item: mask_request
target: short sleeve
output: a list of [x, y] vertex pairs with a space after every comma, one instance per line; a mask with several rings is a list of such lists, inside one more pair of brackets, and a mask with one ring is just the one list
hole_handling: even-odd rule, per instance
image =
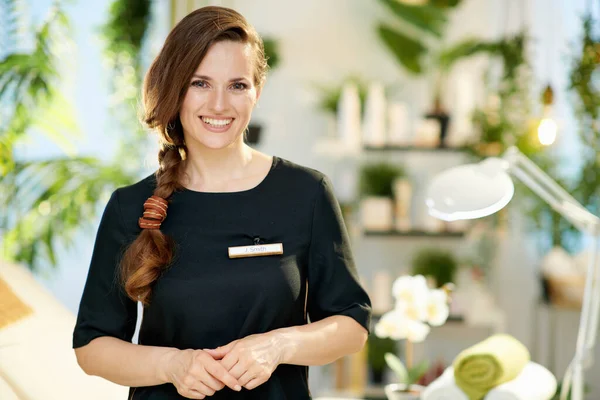
[[334, 315], [344, 315], [352, 318], [370, 332], [371, 303], [367, 294], [358, 281], [358, 276], [351, 251], [349, 238], [344, 223], [339, 205], [333, 193], [332, 186], [326, 176], [320, 182], [314, 206], [308, 269], [308, 299], [307, 310], [312, 322]]
[[128, 298], [120, 282], [119, 263], [127, 241], [127, 237], [121, 216], [117, 190], [112, 195], [103, 213], [97, 233], [90, 265], [80, 304], [73, 336], [73, 347], [77, 348], [86, 345], [95, 338], [103, 336], [111, 336], [127, 341], [131, 341], [135, 330], [137, 317], [137, 304]]

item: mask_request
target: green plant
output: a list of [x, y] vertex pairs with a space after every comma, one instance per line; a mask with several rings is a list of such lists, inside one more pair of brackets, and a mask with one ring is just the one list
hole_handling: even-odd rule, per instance
[[395, 374], [398, 380], [397, 382], [405, 385], [405, 391], [409, 390], [411, 385], [415, 384], [427, 371], [429, 368], [429, 363], [425, 360], [416, 365], [415, 367], [407, 368], [401, 360], [393, 353], [386, 353], [384, 357], [386, 362], [389, 367]]
[[436, 285], [440, 287], [447, 283], [453, 283], [458, 266], [457, 260], [453, 254], [447, 251], [431, 247], [433, 248], [424, 248], [419, 250], [412, 259], [412, 275], [422, 275], [426, 277], [432, 277], [436, 280]]
[[386, 366], [385, 353], [395, 353], [397, 349], [396, 343], [397, 342], [390, 338], [379, 338], [374, 334], [370, 334], [367, 343], [367, 357], [368, 363], [373, 370], [380, 373], [383, 372]]
[[380, 38], [401, 65], [411, 72], [417, 74], [424, 72], [425, 58], [431, 45], [431, 41], [440, 39], [447, 22], [447, 11], [459, 4], [459, 0], [446, 2], [442, 1], [437, 1], [424, 5], [409, 5], [393, 0], [379, 0], [382, 4], [390, 10], [396, 19], [395, 26], [384, 23], [378, 24], [377, 29]]
[[263, 39], [265, 54], [269, 68], [272, 71], [279, 65], [280, 61], [279, 48], [278, 41], [273, 38], [265, 37]]
[[[104, 162], [96, 158], [76, 155], [72, 139], [80, 136], [71, 106], [61, 95], [61, 77], [58, 66], [67, 55], [56, 53], [57, 45], [69, 40], [69, 23], [60, 1], [54, 1], [49, 16], [35, 33], [33, 52], [28, 53], [12, 52], [0, 61], [0, 104], [6, 105], [7, 118], [0, 119], [0, 169], [2, 176], [0, 183], [0, 228], [3, 232], [3, 256], [26, 265], [33, 270], [41, 269], [43, 265], [57, 266], [56, 247], [69, 248], [78, 232], [89, 224], [97, 214], [97, 206], [106, 202], [108, 194], [116, 187], [133, 183], [141, 163], [138, 154], [130, 154], [133, 149], [140, 151], [139, 135], [127, 140], [130, 145], [121, 147], [121, 151], [112, 162]], [[116, 1], [111, 8], [111, 20], [108, 25], [118, 30], [104, 29], [111, 43], [107, 46], [119, 61], [121, 73], [136, 76], [140, 70], [136, 65], [133, 71], [126, 67], [131, 59], [138, 60], [144, 29], [141, 24], [148, 22], [148, 18], [140, 17], [139, 8], [130, 1]], [[49, 138], [64, 151], [65, 155], [39, 160], [25, 160], [17, 156], [16, 147], [32, 138], [32, 128]], [[131, 80], [126, 80], [121, 85], [115, 84], [120, 90], [119, 94], [133, 101]], [[7, 15], [0, 15], [8, 22], [17, 19], [13, 2], [8, 2]], [[123, 107], [130, 118], [135, 107]], [[129, 122], [130, 126], [138, 126], [135, 115]], [[122, 160], [131, 160], [129, 170]]]
[[359, 189], [361, 196], [374, 196], [393, 197], [393, 183], [395, 179], [406, 176], [404, 169], [400, 166], [384, 162], [378, 162], [380, 163], [375, 163], [363, 165], [360, 170], [359, 185]]

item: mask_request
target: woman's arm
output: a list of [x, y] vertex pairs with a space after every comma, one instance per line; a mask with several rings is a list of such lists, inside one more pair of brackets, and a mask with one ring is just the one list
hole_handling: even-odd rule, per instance
[[120, 385], [133, 387], [159, 385], [167, 382], [167, 377], [162, 367], [168, 363], [164, 362], [175, 353], [177, 349], [164, 347], [144, 346], [131, 343], [109, 336], [103, 336], [95, 339], [85, 346], [75, 349], [77, 360], [80, 366], [86, 374], [99, 376]]
[[137, 345], [112, 337], [104, 336], [95, 339], [85, 346], [75, 349], [77, 360], [83, 371], [90, 375], [100, 376], [119, 385], [135, 387], [152, 386], [167, 383], [173, 383], [180, 392], [185, 391], [201, 382], [213, 390], [209, 395], [222, 388], [224, 384], [235, 390], [240, 390], [239, 383], [217, 362], [207, 353], [200, 350], [181, 350], [174, 348]]
[[346, 316], [337, 315], [325, 318], [319, 321], [304, 325], [278, 329], [271, 332], [277, 336], [281, 344], [282, 354], [281, 364], [308, 365], [324, 365], [332, 362], [346, 355], [360, 351], [366, 342], [368, 335], [367, 330], [353, 319]]

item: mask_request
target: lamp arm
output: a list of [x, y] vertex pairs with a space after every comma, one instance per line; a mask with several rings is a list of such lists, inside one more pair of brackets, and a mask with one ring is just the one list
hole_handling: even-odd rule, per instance
[[591, 213], [533, 162], [519, 151], [516, 147], [511, 147], [502, 158], [508, 163], [508, 171], [516, 177], [545, 201], [556, 211], [579, 229], [587, 233], [594, 235], [600, 234], [600, 219]]
[[533, 162], [519, 151], [516, 147], [511, 147], [502, 158], [507, 162], [507, 170], [521, 181], [551, 206], [555, 210], [579, 229], [593, 236], [592, 253], [588, 264], [575, 355], [565, 373], [560, 399], [566, 400], [572, 382], [572, 400], [583, 400], [583, 372], [586, 355], [591, 358], [596, 339], [598, 327], [598, 315], [600, 311], [600, 271], [597, 267], [600, 249], [600, 219], [586, 209]]

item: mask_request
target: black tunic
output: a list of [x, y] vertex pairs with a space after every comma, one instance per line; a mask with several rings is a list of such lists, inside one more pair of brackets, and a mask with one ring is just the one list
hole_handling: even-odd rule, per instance
[[[257, 187], [244, 191], [228, 193], [212, 193], [183, 190], [172, 195], [166, 219], [160, 229], [177, 243], [174, 261], [154, 285], [150, 306], [145, 307], [139, 337], [139, 344], [187, 349], [217, 348], [234, 340], [284, 327], [306, 324], [305, 299], [308, 284], [307, 313], [311, 322], [335, 315], [349, 315], [368, 330], [371, 310], [369, 297], [358, 282], [344, 223], [329, 180], [319, 172], [274, 156], [270, 172]], [[156, 183], [154, 174], [133, 185], [117, 189], [109, 200], [101, 220], [73, 335], [73, 348], [81, 347], [100, 336], [111, 336], [130, 342], [135, 329], [137, 314], [136, 303], [127, 298], [118, 282], [117, 265], [123, 250], [140, 232], [137, 221], [142, 214], [144, 201], [151, 196]], [[253, 390], [234, 391], [226, 387], [211, 397], [216, 400], [233, 399], [309, 400], [308, 367], [282, 364], [274, 372], [268, 381]], [[230, 259], [227, 247], [253, 245], [256, 238], [262, 243], [283, 243], [283, 255]], [[132, 388], [129, 393], [137, 400], [183, 399], [171, 383], [159, 386]]]

